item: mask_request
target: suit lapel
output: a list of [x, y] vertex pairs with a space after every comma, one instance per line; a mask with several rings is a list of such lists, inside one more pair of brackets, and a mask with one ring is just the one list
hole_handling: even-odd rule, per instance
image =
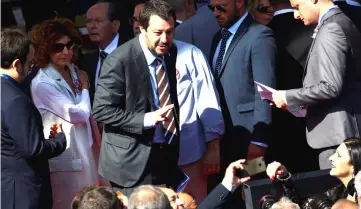
[[132, 40], [135, 47], [135, 50], [133, 51], [133, 55], [135, 58], [135, 62], [136, 68], [135, 68], [138, 72], [145, 85], [148, 87], [148, 98], [149, 102], [151, 105], [151, 109], [154, 110], [155, 110], [154, 104], [154, 100], [151, 83], [150, 82], [150, 76], [149, 69], [147, 65], [147, 62], [139, 41], [139, 36], [138, 36]]
[[230, 44], [224, 56], [219, 74], [219, 78], [221, 76], [225, 68], [225, 65], [232, 52], [237, 44], [241, 39], [245, 33], [248, 29], [252, 21], [252, 19], [249, 14], [247, 16], [239, 27]]
[[[326, 13], [322, 19], [322, 20], [319, 26], [318, 31], [320, 31], [323, 25], [329, 18], [342, 12], [339, 8], [336, 8]], [[307, 67], [310, 57], [310, 55], [312, 51], [316, 40], [318, 36], [316, 34], [316, 37], [314, 38], [308, 54], [307, 60], [305, 66], [303, 76], [303, 81], [305, 77], [307, 72]]]
[[47, 68], [41, 69], [43, 73], [47, 75], [49, 77], [54, 80], [60, 85], [66, 88], [75, 99], [75, 95], [73, 91], [66, 81], [65, 80], [61, 75], [54, 67], [51, 63], [46, 67]]

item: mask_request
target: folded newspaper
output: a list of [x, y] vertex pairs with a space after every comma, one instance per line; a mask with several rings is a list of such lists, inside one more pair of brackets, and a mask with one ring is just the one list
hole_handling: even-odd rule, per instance
[[[278, 90], [276, 90], [274, 89], [258, 82], [254, 81], [257, 86], [257, 89], [260, 94], [261, 98], [262, 99], [266, 100], [273, 101], [272, 94]], [[307, 110], [297, 106], [287, 106], [287, 110], [293, 115], [296, 117], [305, 117], [307, 112]]]

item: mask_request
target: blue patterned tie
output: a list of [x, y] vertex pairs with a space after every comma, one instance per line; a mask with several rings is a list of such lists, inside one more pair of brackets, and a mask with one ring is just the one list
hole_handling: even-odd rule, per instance
[[215, 72], [215, 76], [218, 77], [220, 73], [222, 63], [226, 48], [226, 45], [227, 41], [232, 34], [232, 33], [227, 30], [228, 29], [223, 28], [221, 31], [222, 39], [220, 48], [218, 56], [216, 62], [214, 72]]

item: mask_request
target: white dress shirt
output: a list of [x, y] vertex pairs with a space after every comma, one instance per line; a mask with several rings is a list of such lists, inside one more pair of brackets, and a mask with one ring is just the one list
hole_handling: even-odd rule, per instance
[[218, 97], [217, 90], [215, 86], [212, 74], [206, 59], [202, 52], [196, 47], [190, 44], [175, 40], [174, 42], [177, 47], [176, 76], [177, 78], [177, 88], [178, 100], [180, 108], [180, 113], [179, 117], [180, 123], [180, 148], [179, 165], [185, 165], [199, 160], [204, 154], [208, 142], [219, 137], [224, 134], [224, 123]]
[[[118, 46], [119, 37], [119, 33], [117, 33], [117, 34], [109, 45], [103, 50], [99, 48], [99, 52], [100, 52], [103, 51], [107, 53], [108, 54], [112, 53]], [[95, 77], [95, 90], [96, 90], [98, 82], [99, 72], [100, 74], [100, 68], [101, 62], [100, 53], [99, 53], [98, 60], [98, 61]]]

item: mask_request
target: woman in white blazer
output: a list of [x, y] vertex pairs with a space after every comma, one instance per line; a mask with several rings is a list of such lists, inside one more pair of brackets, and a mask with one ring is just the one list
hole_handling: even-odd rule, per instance
[[40, 68], [36, 76], [32, 81], [31, 86], [31, 92], [34, 103], [41, 113], [44, 126], [44, 134], [49, 135], [46, 130], [50, 130], [49, 126], [54, 123], [61, 123], [67, 140], [67, 147], [65, 152], [59, 156], [49, 161], [50, 166], [52, 190], [53, 194], [53, 209], [63, 209], [70, 208], [73, 197], [85, 186], [89, 184], [98, 184], [97, 163], [97, 156], [98, 148], [95, 148], [101, 138], [95, 122], [91, 114], [91, 110], [90, 99], [88, 90], [89, 86], [88, 76], [85, 72], [80, 70], [73, 64], [76, 58], [75, 49], [76, 43], [80, 43], [80, 37], [77, 30], [74, 25], [70, 20], [58, 18], [60, 19], [49, 20], [42, 23], [33, 30], [33, 41], [36, 48], [35, 64]]

